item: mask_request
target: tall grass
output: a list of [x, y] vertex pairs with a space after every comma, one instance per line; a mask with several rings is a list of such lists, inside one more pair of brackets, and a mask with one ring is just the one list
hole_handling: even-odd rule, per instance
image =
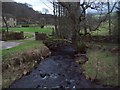
[[[104, 44], [106, 43], [102, 44], [104, 46], [101, 46], [101, 49], [96, 49], [95, 46], [99, 44], [94, 44], [96, 43], [92, 44], [94, 48], [88, 50], [87, 53], [89, 59], [87, 63], [84, 65], [83, 66], [84, 70], [85, 68], [85, 72], [87, 76], [88, 77], [89, 77], [93, 79], [96, 77], [96, 79], [100, 80], [100, 83], [106, 85], [118, 86], [118, 54], [114, 53], [112, 53], [109, 51], [108, 50], [108, 49], [113, 48], [118, 46], [116, 45], [113, 46], [113, 43], [112, 45]], [[106, 50], [104, 50], [105, 48]], [[96, 76], [97, 74], [97, 78]]]

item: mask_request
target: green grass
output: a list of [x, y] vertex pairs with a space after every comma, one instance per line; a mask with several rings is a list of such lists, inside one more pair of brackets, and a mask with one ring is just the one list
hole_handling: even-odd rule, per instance
[[[98, 79], [101, 81], [99, 82], [105, 85], [109, 85], [116, 86], [118, 85], [118, 55], [114, 53], [112, 53], [106, 50], [105, 52], [103, 49], [95, 49], [95, 45], [99, 45], [94, 43], [94, 45], [92, 44], [94, 48], [91, 49], [87, 52], [89, 60], [88, 61], [84, 66], [83, 64], [83, 67], [85, 70], [87, 76], [93, 78], [94, 78], [98, 70], [97, 79]], [[107, 49], [115, 47], [117, 47], [117, 45], [113, 45], [113, 44], [108, 46], [108, 44], [102, 43], [103, 46], [105, 46], [101, 48], [107, 48]]]
[[[53, 33], [52, 32], [52, 26], [45, 26], [44, 28], [36, 27], [21, 27], [9, 28], [9, 31], [18, 31], [29, 32], [33, 33], [38, 32], [49, 34]], [[2, 30], [1, 28], [0, 31]]]
[[24, 33], [24, 36], [28, 38], [32, 38], [33, 36], [33, 34], [28, 33]]
[[[93, 31], [91, 31], [91, 35], [95, 35], [104, 36], [108, 36], [109, 34], [109, 25], [108, 21], [104, 22], [103, 22], [98, 29], [99, 30]], [[113, 18], [111, 25], [111, 31], [114, 32], [115, 26], [115, 22], [116, 22]], [[112, 34], [113, 34], [113, 33], [112, 32]]]
[[102, 28], [101, 26], [100, 30], [94, 31], [91, 32], [92, 35], [96, 35], [103, 36], [109, 35], [108, 31], [109, 32], [106, 28]]
[[48, 28], [44, 28], [36, 27], [29, 27], [23, 28], [24, 27], [20, 28], [11, 28], [8, 30], [13, 31], [19, 31], [30, 32], [34, 33], [35, 32], [39, 32], [49, 34], [51, 34], [52, 30], [53, 29]]
[[0, 32], [2, 29], [3, 28], [0, 28]]
[[[3, 75], [2, 80], [2, 86], [3, 88], [7, 88], [16, 80], [20, 79], [24, 74], [25, 71], [26, 73], [35, 68], [33, 67], [37, 65], [36, 61], [35, 63], [35, 58], [32, 56], [36, 55], [37, 52], [34, 52], [33, 54], [33, 50], [41, 50], [41, 51], [37, 54], [39, 58], [39, 53], [41, 53], [42, 49], [43, 49], [44, 45], [42, 42], [43, 41], [27, 40], [13, 40], [17, 42], [21, 42], [21, 45], [11, 48], [7, 49], [3, 49], [2, 52], [2, 60], [3, 66], [9, 65], [11, 66], [7, 69], [5, 69], [5, 71], [1, 74]], [[22, 57], [22, 61], [23, 59], [22, 55], [23, 56], [24, 56], [26, 57], [24, 58], [25, 62], [22, 62], [22, 68], [21, 65], [14, 65], [11, 63], [11, 60], [19, 60], [18, 61], [19, 63]], [[27, 53], [28, 56], [25, 56]], [[18, 59], [15, 58], [17, 57]], [[31, 58], [32, 60], [29, 59]], [[29, 54], [30, 53], [32, 54]], [[13, 61], [12, 62], [15, 62]]]
[[[99, 30], [88, 32], [92, 35], [104, 36], [109, 35], [108, 24], [104, 24], [102, 25], [98, 28]], [[82, 33], [84, 34], [84, 29], [82, 29], [81, 32]]]
[[15, 56], [15, 54], [18, 54], [23, 52], [29, 49], [34, 48], [39, 48], [44, 44], [40, 41], [36, 41], [32, 40], [33, 41], [29, 40], [28, 41], [26, 40], [21, 40], [17, 42], [21, 42], [22, 43], [18, 46], [8, 49], [3, 49], [2, 52], [2, 56], [3, 62], [6, 62], [8, 58], [13, 57], [11, 56]]
[[109, 31], [108, 28], [109, 30], [108, 26], [108, 22], [107, 21], [103, 23], [102, 23], [100, 27], [99, 26], [98, 30], [94, 31], [91, 32], [92, 35], [99, 35], [104, 36], [109, 35]]
[[[24, 27], [18, 28], [14, 27], [16, 28], [9, 28], [9, 31], [13, 31], [17, 32], [24, 31], [22, 32], [27, 32], [29, 33], [24, 33], [25, 36], [29, 38], [33, 37], [33, 35], [36, 31], [37, 32], [44, 33], [48, 34], [48, 35], [52, 33], [52, 30], [53, 26], [45, 26], [44, 28], [36, 27], [28, 27], [22, 28]], [[2, 29], [3, 28], [0, 28], [0, 32]], [[33, 34], [32, 34], [32, 33], [33, 33]]]

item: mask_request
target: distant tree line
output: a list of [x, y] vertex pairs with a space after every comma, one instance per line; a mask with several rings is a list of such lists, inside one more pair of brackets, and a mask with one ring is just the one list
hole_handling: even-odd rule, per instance
[[[48, 14], [44, 15], [46, 14], [42, 14], [37, 11], [33, 10], [32, 6], [26, 3], [25, 4], [13, 2], [3, 2], [2, 5], [2, 13], [4, 14], [5, 13], [10, 14], [16, 17], [18, 23], [19, 22], [34, 23], [36, 23], [41, 24], [43, 21], [44, 19], [44, 23], [42, 24], [52, 24], [53, 20], [52, 19], [53, 16]], [[49, 21], [49, 23], [45, 22], [48, 21]]]

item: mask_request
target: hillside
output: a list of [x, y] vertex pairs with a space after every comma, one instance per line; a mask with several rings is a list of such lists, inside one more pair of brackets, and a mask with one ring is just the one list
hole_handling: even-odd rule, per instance
[[[46, 21], [51, 21], [47, 24], [52, 24], [53, 22], [53, 15], [47, 14], [42, 14], [37, 11], [33, 10], [33, 9], [29, 4], [25, 3], [25, 4], [14, 2], [3, 2], [2, 5], [2, 13], [4, 14], [8, 13], [6, 14], [10, 14], [16, 17], [18, 22], [19, 22], [23, 21], [24, 23], [24, 21], [30, 23], [43, 22], [43, 20]], [[44, 23], [46, 23], [45, 21]]]

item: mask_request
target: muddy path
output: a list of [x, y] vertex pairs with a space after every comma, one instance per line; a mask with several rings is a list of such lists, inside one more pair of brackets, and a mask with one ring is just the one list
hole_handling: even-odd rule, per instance
[[67, 88], [71, 89], [82, 88], [100, 88], [104, 87], [101, 85], [97, 85], [93, 83], [89, 80], [86, 79], [83, 73], [83, 71], [81, 67], [78, 63], [75, 62], [74, 57], [73, 55], [75, 51], [74, 48], [67, 46], [58, 49], [56, 53], [52, 54], [53, 55], [47, 58], [38, 65], [36, 69], [32, 70], [32, 72], [28, 75], [24, 76], [20, 79], [14, 82], [10, 87], [11, 88], [38, 88], [43, 89], [60, 88], [58, 89]]

